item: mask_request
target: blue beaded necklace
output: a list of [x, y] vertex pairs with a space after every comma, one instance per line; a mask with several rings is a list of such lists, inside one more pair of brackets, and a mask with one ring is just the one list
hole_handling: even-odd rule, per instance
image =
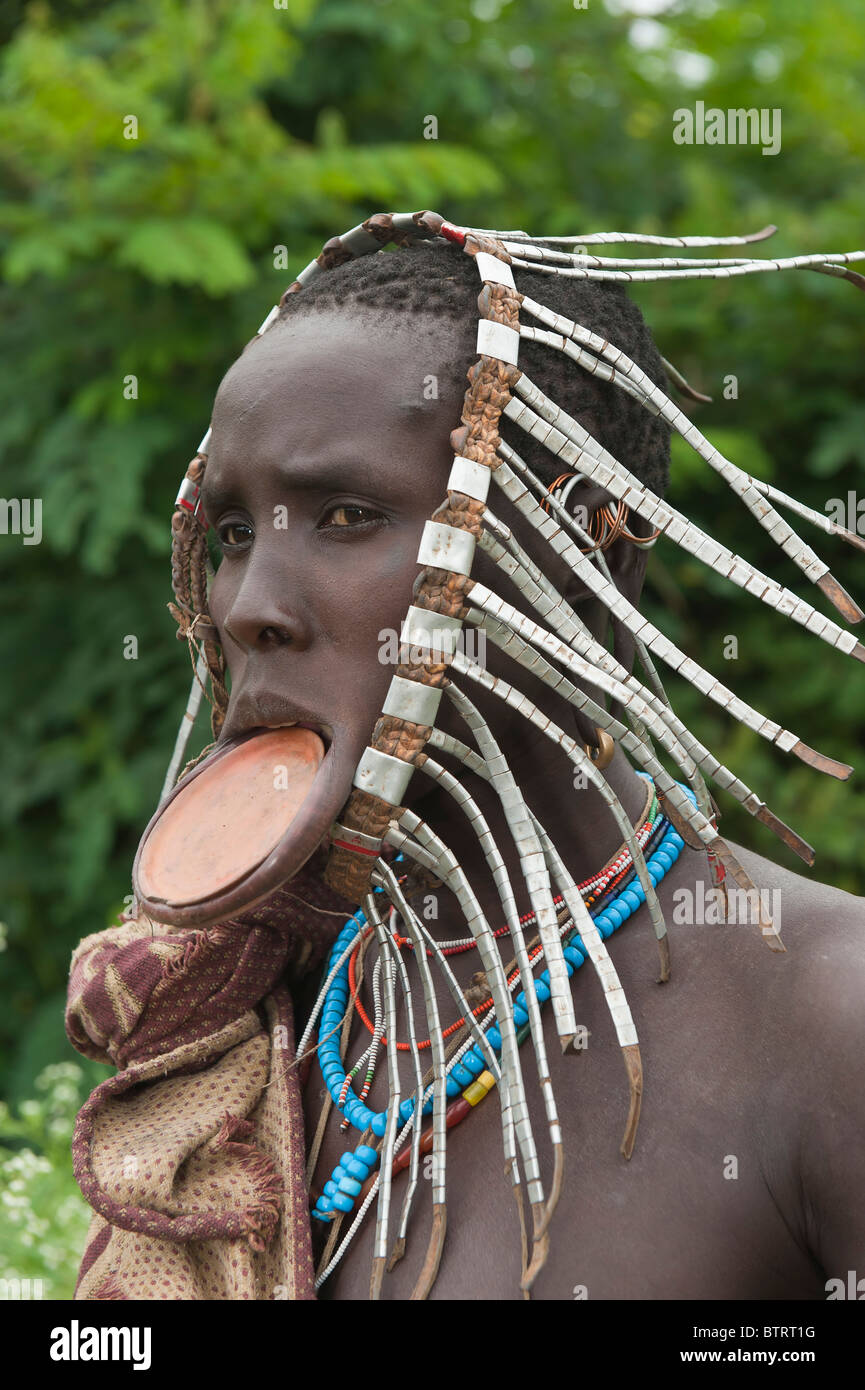
[[[340, 1099], [347, 1075], [340, 1055], [339, 1034], [349, 1000], [349, 955], [367, 921], [360, 909], [346, 923], [331, 950], [326, 970], [326, 979], [345, 956], [326, 993], [320, 1022], [317, 1055], [321, 1072], [334, 1103], [354, 1129], [384, 1137], [389, 1112], [373, 1112], [349, 1089], [341, 1106]], [[365, 1181], [378, 1164], [380, 1154], [369, 1145], [364, 1144], [342, 1154], [311, 1213], [315, 1219], [329, 1224], [338, 1213], [352, 1213]], [[614, 932], [645, 902], [645, 892], [636, 877], [604, 906], [598, 905], [589, 912], [603, 940]], [[487, 1068], [479, 1045], [466, 1043], [448, 1063], [446, 1071], [446, 1095], [450, 1100], [465, 1094]], [[685, 843], [668, 819], [661, 817], [661, 842], [647, 860], [647, 872], [657, 886], [678, 858]], [[588, 953], [578, 931], [573, 930], [563, 938], [563, 953], [569, 978], [583, 965]], [[514, 999], [513, 1014], [516, 1026], [526, 1037], [529, 1018], [524, 990]], [[532, 983], [540, 1005], [550, 998], [549, 973], [547, 969]], [[399, 1106], [400, 1135], [414, 1115], [415, 1099], [403, 1100]], [[484, 1030], [494, 1053], [499, 1054], [503, 1039], [494, 1022]], [[433, 1112], [432, 1088], [430, 1084], [422, 1108], [422, 1116]], [[696, 805], [692, 789], [680, 783], [680, 787]]]

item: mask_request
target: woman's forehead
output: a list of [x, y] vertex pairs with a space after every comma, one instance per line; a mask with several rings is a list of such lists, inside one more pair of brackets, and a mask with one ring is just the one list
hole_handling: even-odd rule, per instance
[[404, 320], [395, 315], [320, 311], [296, 316], [253, 343], [228, 371], [218, 390], [213, 410], [213, 436], [207, 473], [210, 479], [239, 457], [265, 464], [283, 459], [289, 442], [294, 457], [336, 448], [338, 453], [360, 450], [367, 457], [409, 447], [433, 458], [450, 458], [449, 432], [459, 423], [461, 399], [440, 380], [449, 345], [448, 329], [425, 314]]

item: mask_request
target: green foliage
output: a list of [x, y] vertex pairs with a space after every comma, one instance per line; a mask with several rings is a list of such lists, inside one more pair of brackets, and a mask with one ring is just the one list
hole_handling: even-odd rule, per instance
[[[285, 247], [294, 273], [338, 226], [358, 221], [374, 207], [436, 205], [501, 182], [490, 162], [459, 142], [429, 145], [415, 132], [369, 143], [335, 138], [332, 118], [302, 139], [269, 110], [274, 84], [290, 77], [304, 57], [301, 30], [312, 8], [302, 0], [282, 6], [161, 0], [149, 7], [122, 2], [87, 8], [35, 4], [20, 17], [0, 66], [0, 97], [5, 105], [0, 165], [5, 196], [0, 207], [0, 307], [8, 357], [17, 366], [0, 385], [0, 441], [5, 495], [42, 498], [44, 540], [36, 547], [2, 536], [2, 665], [14, 675], [0, 693], [4, 778], [0, 862], [10, 947], [5, 959], [8, 1007], [0, 1024], [2, 1079], [13, 1095], [27, 1095], [45, 1058], [66, 1055], [62, 1003], [70, 951], [78, 939], [107, 925], [128, 891], [133, 851], [159, 790], [190, 674], [169, 616], [169, 517], [179, 478], [207, 422], [215, 384], [292, 275], [274, 269], [274, 247]], [[137, 637], [137, 659], [123, 659], [126, 637]]]
[[81, 1195], [73, 1177], [69, 1149], [75, 1115], [85, 1099], [90, 1082], [83, 1068], [72, 1061], [46, 1067], [35, 1079], [35, 1096], [21, 1101], [16, 1115], [0, 1102], [0, 1206], [3, 1233], [0, 1260], [0, 1281], [28, 1280], [44, 1299], [71, 1299], [92, 1213]]
[[[617, 0], [576, 10], [562, 0], [368, 0], [289, 0], [278, 8], [261, 0], [105, 0], [99, 4], [39, 2], [8, 7], [0, 75], [4, 117], [0, 148], [0, 318], [9, 369], [0, 384], [0, 449], [4, 496], [43, 498], [43, 543], [0, 535], [3, 765], [0, 871], [9, 938], [0, 1052], [8, 1094], [28, 1098], [46, 1061], [69, 1055], [61, 1020], [69, 953], [79, 938], [107, 925], [128, 891], [133, 851], [157, 797], [190, 677], [169, 616], [169, 517], [179, 478], [206, 425], [217, 381], [286, 285], [328, 237], [377, 210], [434, 207], [458, 221], [557, 233], [615, 229], [728, 235], [776, 222], [781, 232], [760, 255], [862, 246], [860, 175], [865, 133], [856, 96], [865, 74], [865, 32], [854, 0], [836, 0], [830, 17], [810, 0], [775, 0], [760, 7], [681, 0], [648, 21]], [[805, 273], [714, 282], [648, 284], [634, 290], [664, 352], [714, 403], [686, 410], [727, 455], [818, 508], [862, 485], [862, 299], [848, 283]], [[859, 668], [810, 640], [664, 542], [652, 553], [646, 612], [735, 690], [827, 753], [853, 762], [863, 705]], [[859, 892], [865, 793], [794, 765], [671, 678], [672, 698], [708, 744], [817, 847], [819, 877]], [[671, 498], [707, 529], [802, 593], [801, 581], [706, 465], [677, 446]], [[768, 158], [756, 147], [674, 145], [673, 111], [702, 99], [707, 105], [782, 109], [782, 152]], [[788, 862], [770, 835], [723, 801], [725, 832]], [[840, 582], [861, 598], [855, 551], [816, 537]], [[274, 248], [287, 247], [288, 270], [274, 270]], [[738, 660], [723, 658], [727, 635], [738, 637]], [[138, 659], [123, 659], [126, 636], [138, 638]], [[438, 139], [424, 139], [425, 118], [436, 116]], [[737, 376], [738, 397], [722, 394], [728, 376]]]

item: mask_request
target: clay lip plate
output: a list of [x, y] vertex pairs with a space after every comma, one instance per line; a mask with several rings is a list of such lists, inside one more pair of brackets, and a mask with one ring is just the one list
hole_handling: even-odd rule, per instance
[[267, 860], [289, 831], [307, 797], [326, 754], [322, 738], [311, 729], [293, 726], [254, 732], [220, 750], [185, 782], [178, 786], [150, 823], [140, 846], [134, 872], [138, 894], [144, 900], [180, 909], [205, 902], [242, 884]]

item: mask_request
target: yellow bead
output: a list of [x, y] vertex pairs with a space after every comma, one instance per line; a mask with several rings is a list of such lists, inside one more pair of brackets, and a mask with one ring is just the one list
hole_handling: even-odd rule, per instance
[[484, 1070], [466, 1089], [463, 1093], [463, 1099], [473, 1106], [477, 1105], [483, 1098], [495, 1085], [495, 1078], [488, 1070]]

